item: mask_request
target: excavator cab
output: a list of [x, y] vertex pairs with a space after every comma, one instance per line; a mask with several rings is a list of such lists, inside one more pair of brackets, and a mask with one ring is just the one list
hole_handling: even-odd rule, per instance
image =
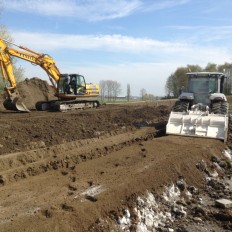
[[58, 95], [62, 95], [63, 96], [65, 95], [70, 97], [73, 95], [81, 95], [85, 94], [86, 86], [86, 84], [84, 76], [77, 74], [62, 74], [61, 73], [60, 78], [57, 84]]

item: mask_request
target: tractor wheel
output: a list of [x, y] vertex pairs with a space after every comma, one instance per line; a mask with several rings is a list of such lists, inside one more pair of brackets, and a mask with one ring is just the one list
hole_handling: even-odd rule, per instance
[[214, 102], [212, 105], [212, 112], [215, 114], [228, 114], [228, 103], [224, 101], [219, 101], [221, 102]]
[[173, 110], [171, 111], [178, 112], [187, 112], [187, 111], [189, 107], [189, 102], [183, 101], [176, 101], [174, 107], [173, 105]]
[[228, 103], [226, 102], [222, 102], [221, 105], [221, 113], [224, 114], [228, 114]]

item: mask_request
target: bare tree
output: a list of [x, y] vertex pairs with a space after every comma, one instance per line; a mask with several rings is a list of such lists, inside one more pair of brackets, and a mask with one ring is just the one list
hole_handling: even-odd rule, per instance
[[147, 92], [143, 87], [140, 91], [141, 99], [144, 100], [145, 100], [145, 96]]
[[127, 101], [130, 101], [131, 95], [131, 93], [130, 84], [127, 84]]
[[121, 84], [119, 82], [115, 81], [113, 81], [112, 84], [112, 92], [114, 100], [116, 100], [116, 99], [121, 92]]
[[107, 80], [106, 83], [106, 88], [108, 101], [110, 101], [112, 98], [113, 85], [113, 81], [111, 80]]
[[104, 100], [107, 96], [108, 101], [115, 100], [121, 92], [121, 84], [116, 81], [108, 80], [101, 80], [100, 83], [100, 91], [101, 99]]
[[105, 99], [106, 93], [106, 81], [102, 80], [101, 80], [99, 84], [100, 86], [100, 96], [102, 101], [106, 100]]
[[151, 101], [156, 99], [156, 97], [152, 94], [148, 94], [150, 93], [146, 94], [145, 98], [146, 97], [145, 99]]

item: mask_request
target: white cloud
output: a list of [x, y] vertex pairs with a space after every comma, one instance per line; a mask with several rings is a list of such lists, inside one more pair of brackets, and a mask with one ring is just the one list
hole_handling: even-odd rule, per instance
[[140, 7], [142, 3], [140, 0], [103, 0], [99, 1], [95, 0], [84, 0], [86, 1], [78, 0], [64, 0], [60, 1], [56, 0], [21, 0], [3, 0], [4, 7], [9, 10], [25, 12], [52, 16], [73, 17], [80, 18], [89, 21], [96, 21], [110, 19], [119, 18], [127, 16], [133, 13], [136, 9]]
[[125, 36], [119, 34], [111, 35], [68, 35], [64, 34], [40, 33], [20, 32], [16, 32], [12, 31], [13, 38], [17, 38], [17, 43], [24, 44], [26, 40], [27, 46], [33, 47], [36, 49], [52, 50], [57, 49], [70, 49], [81, 50], [85, 49], [92, 50], [101, 50], [113, 52], [118, 52], [141, 53], [150, 53], [159, 51], [166, 52], [183, 52], [189, 49], [188, 44], [180, 43], [176, 42], [162, 41], [145, 38], [140, 38]]
[[177, 26], [172, 26], [166, 27], [172, 29], [177, 30], [180, 32], [185, 33], [185, 40], [200, 42], [216, 42], [218, 41], [222, 43], [223, 44], [221, 41], [227, 40], [232, 38], [232, 26], [230, 25], [222, 26], [224, 25], [216, 26], [189, 26], [175, 25]]
[[161, 1], [154, 1], [153, 3], [149, 4], [144, 4], [143, 9], [143, 11], [148, 12], [156, 11], [160, 10], [169, 9], [167, 8], [172, 8], [183, 5], [184, 5], [191, 1], [189, 0], [165, 0]]
[[141, 38], [118, 35], [73, 35], [41, 33], [19, 32], [12, 31], [13, 38], [17, 38], [16, 43], [36, 51], [45, 53], [49, 53], [49, 51], [56, 51], [61, 53], [63, 51], [68, 50], [74, 53], [76, 51], [95, 51], [108, 52], [114, 54], [116, 53], [122, 56], [124, 54], [131, 55], [131, 60], [135, 57], [141, 55], [147, 55], [150, 59], [151, 63], [160, 59], [160, 62], [167, 62], [176, 61], [194, 63], [198, 63], [198, 64], [211, 62], [220, 63], [224, 63], [224, 60], [228, 60], [231, 56], [230, 51], [222, 46], [213, 46], [199, 45], [183, 42], [162, 41], [145, 38]]
[[175, 7], [186, 4], [191, 0], [157, 0], [152, 2], [143, 0], [82, 0], [48, 0], [50, 1], [44, 0], [2, 0], [4, 8], [8, 10], [25, 12], [28, 13], [38, 14], [50, 16], [73, 17], [83, 19], [87, 21], [96, 21], [107, 20], [125, 17], [139, 11], [146, 12], [156, 11]]

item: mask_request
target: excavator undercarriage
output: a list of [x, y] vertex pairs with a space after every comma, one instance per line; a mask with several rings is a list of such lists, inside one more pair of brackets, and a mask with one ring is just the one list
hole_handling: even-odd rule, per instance
[[91, 108], [95, 108], [99, 107], [99, 101], [92, 99], [94, 100], [83, 100], [77, 99], [79, 100], [69, 100], [63, 101], [59, 100], [47, 101], [40, 101], [36, 103], [36, 109], [39, 111], [56, 111], [65, 112], [71, 110], [84, 109]]

